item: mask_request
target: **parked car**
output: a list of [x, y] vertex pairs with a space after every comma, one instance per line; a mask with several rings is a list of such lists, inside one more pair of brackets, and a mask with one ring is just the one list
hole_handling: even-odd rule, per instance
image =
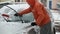
[[[38, 30], [41, 31], [39, 30], [40, 28], [38, 28], [38, 26], [31, 26], [31, 22], [34, 21], [34, 18], [33, 16], [32, 13], [30, 13], [23, 15], [22, 19], [24, 21], [24, 23], [21, 22], [20, 20], [21, 20], [21, 17], [18, 16], [16, 17], [16, 16], [14, 16], [14, 14], [21, 11], [27, 9], [30, 6], [28, 4], [17, 4], [16, 6], [14, 3], [13, 5], [7, 5], [7, 6], [5, 6], [0, 9], [0, 16], [1, 18], [0, 19], [2, 19], [2, 20], [0, 20], [0, 34], [39, 34], [40, 32], [35, 32], [38, 31]], [[8, 14], [10, 16], [8, 20], [7, 18], [2, 16], [2, 14]], [[9, 7], [11, 7], [9, 8]], [[13, 8], [11, 9], [11, 8]], [[14, 9], [12, 10], [12, 9]], [[5, 20], [3, 21], [3, 20]], [[8, 7], [7, 6], [8, 6]], [[16, 11], [16, 12], [15, 11]], [[8, 21], [8, 22], [7, 21]], [[37, 28], [36, 28], [37, 27]]]

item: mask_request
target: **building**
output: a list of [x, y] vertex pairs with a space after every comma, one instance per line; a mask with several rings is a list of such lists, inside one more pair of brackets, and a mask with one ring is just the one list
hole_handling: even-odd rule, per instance
[[[50, 9], [57, 9], [57, 2], [60, 2], [60, 0], [38, 0], [44, 4], [44, 6], [45, 6]], [[0, 0], [0, 2], [10, 1], [17, 2], [26, 2], [26, 0]]]

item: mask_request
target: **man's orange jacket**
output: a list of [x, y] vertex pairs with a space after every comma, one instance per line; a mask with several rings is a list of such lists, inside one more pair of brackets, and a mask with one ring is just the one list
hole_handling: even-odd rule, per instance
[[46, 10], [43, 5], [43, 4], [36, 2], [33, 8], [29, 7], [29, 8], [23, 11], [18, 13], [19, 14], [21, 15], [26, 14], [32, 12], [34, 17], [36, 21], [36, 24], [41, 27], [50, 22], [50, 18]]

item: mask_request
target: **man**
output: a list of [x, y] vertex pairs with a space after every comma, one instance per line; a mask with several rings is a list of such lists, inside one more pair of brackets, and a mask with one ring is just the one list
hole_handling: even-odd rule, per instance
[[[41, 34], [52, 34], [51, 27], [51, 21], [49, 16], [46, 10], [43, 5], [44, 4], [39, 3], [38, 0], [26, 0], [27, 2], [30, 6], [29, 8], [23, 11], [18, 13], [19, 16], [20, 14], [20, 16], [24, 14], [26, 14], [32, 12], [34, 16], [36, 22], [31, 24], [31, 25], [35, 26], [33, 25], [37, 25], [40, 26], [41, 30], [40, 31]], [[17, 14], [14, 15], [17, 16]]]
[[32, 26], [36, 25], [40, 26], [41, 30], [40, 29], [40, 34], [52, 34], [51, 27], [51, 21], [49, 16], [46, 10], [43, 5], [44, 4], [39, 3], [38, 0], [26, 0], [27, 2], [30, 6], [29, 8], [21, 12], [16, 13], [15, 16], [19, 16], [18, 15], [20, 16], [24, 14], [26, 14], [32, 12], [36, 22], [35, 22], [30, 25], [34, 25]]

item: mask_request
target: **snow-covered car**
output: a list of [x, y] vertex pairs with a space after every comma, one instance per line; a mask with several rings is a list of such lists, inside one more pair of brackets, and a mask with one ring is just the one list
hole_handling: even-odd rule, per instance
[[[40, 30], [39, 30], [40, 28], [38, 26], [31, 26], [31, 22], [34, 21], [34, 18], [33, 16], [32, 13], [28, 13], [28, 14], [23, 15], [23, 17], [19, 17], [19, 16], [16, 17], [16, 16], [13, 15], [17, 12], [19, 12], [25, 9], [27, 9], [29, 6], [28, 4], [7, 5], [7, 6], [5, 6], [0, 9], [0, 18], [1, 20], [0, 20], [0, 34], [39, 34], [40, 32], [39, 32]], [[2, 16], [2, 14], [8, 14], [10, 16], [9, 19], [6, 18], [6, 17]], [[22, 18], [23, 21], [24, 21], [24, 23], [21, 22], [21, 18]], [[8, 20], [10, 20], [9, 22]], [[11, 7], [9, 8], [9, 7]], [[8, 7], [7, 7], [8, 6]], [[12, 8], [12, 9], [11, 8]], [[8, 22], [7, 21], [8, 21]], [[37, 27], [37, 28], [36, 28]]]
[[55, 29], [54, 28], [55, 32], [59, 32], [60, 30], [60, 15], [59, 10], [51, 10], [52, 15], [53, 19], [53, 23], [52, 21], [53, 26]]
[[[0, 19], [1, 23], [0, 23], [1, 25], [0, 25], [1, 30], [0, 30], [2, 34], [6, 33], [5, 34], [9, 34], [10, 33], [10, 34], [21, 34], [21, 33], [27, 33], [30, 34], [30, 32], [32, 32], [31, 30], [34, 28], [35, 29], [39, 30], [39, 28], [36, 28], [36, 26], [31, 26], [31, 22], [34, 21], [34, 18], [32, 13], [28, 13], [28, 14], [23, 15], [23, 17], [20, 17], [20, 16], [14, 16], [14, 14], [23, 10], [24, 10], [30, 7], [28, 4], [18, 4], [16, 5], [16, 4], [13, 4], [13, 5], [7, 5], [7, 6], [5, 6], [0, 9], [0, 16], [2, 17], [0, 18], [1, 20]], [[50, 12], [50, 10], [48, 8], [47, 10], [50, 16], [52, 21], [53, 20], [55, 16], [54, 15], [52, 12]], [[8, 19], [5, 17], [2, 16], [2, 14], [8, 14], [10, 17]], [[37, 34], [37, 33], [35, 33], [35, 31], [33, 30], [34, 33], [31, 33], [31, 34]], [[21, 22], [21, 18], [22, 18], [22, 20], [24, 21], [24, 23]], [[25, 28], [25, 27], [28, 27], [28, 28]], [[39, 31], [38, 34], [40, 33]], [[54, 25], [52, 24], [52, 26]], [[5, 22], [8, 21], [8, 22]], [[7, 33], [8, 30], [8, 33]], [[23, 26], [21, 27], [21, 26]], [[14, 30], [12, 31], [12, 30]], [[22, 30], [20, 31], [20, 30]], [[3, 33], [3, 32], [5, 32]], [[19, 33], [19, 32], [21, 32]], [[3, 26], [4, 26], [4, 27]], [[3, 29], [2, 29], [3, 28]], [[23, 28], [24, 28], [24, 29]], [[6, 32], [5, 31], [6, 31]], [[29, 32], [29, 33], [28, 32]]]

